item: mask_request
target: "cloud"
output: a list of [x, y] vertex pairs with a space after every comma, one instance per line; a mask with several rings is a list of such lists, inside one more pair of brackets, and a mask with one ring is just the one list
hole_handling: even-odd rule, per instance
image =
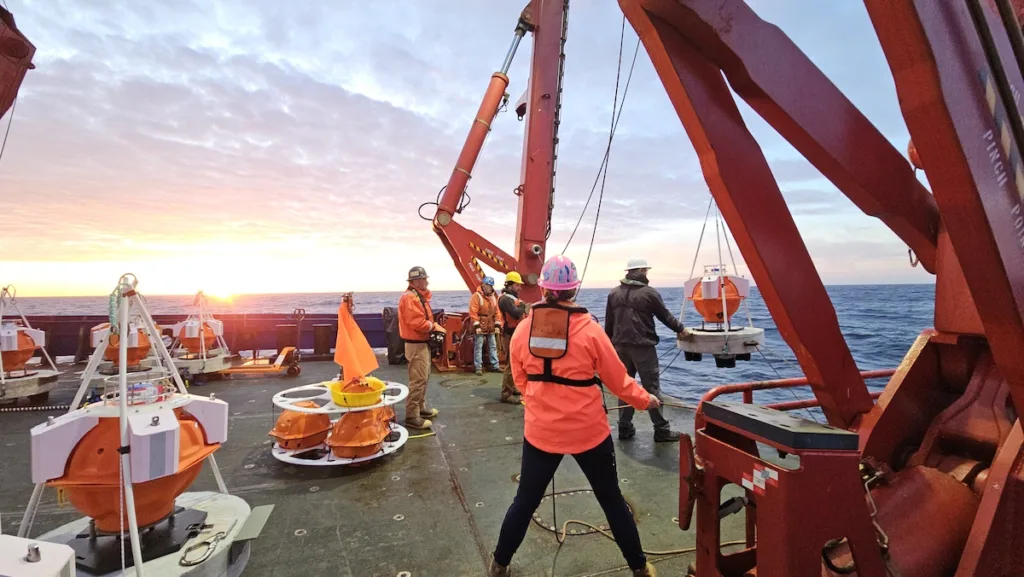
[[[54, 0], [8, 0], [19, 26], [38, 47], [36, 66], [23, 85], [6, 152], [0, 165], [0, 195], [12, 210], [0, 241], [0, 271], [27, 291], [102, 292], [116, 280], [116, 267], [133, 267], [158, 276], [173, 275], [179, 266], [203, 267], [216, 257], [219, 274], [236, 276], [249, 287], [294, 290], [384, 289], [401, 285], [402, 272], [414, 263], [429, 267], [438, 287], [456, 288], [462, 284], [430, 227], [415, 211], [446, 183], [490, 75], [505, 55], [520, 8], [465, 1], [282, 4], [265, 0], [157, 3]], [[613, 146], [593, 258], [617, 264], [594, 263], [595, 282], [613, 282], [622, 255], [643, 252], [678, 255], [672, 259], [688, 262], [709, 198], [698, 160], [642, 47]], [[579, 3], [571, 11], [551, 248], [560, 250], [577, 223], [607, 144], [622, 14], [612, 5]], [[759, 2], [754, 9], [781, 26], [894, 141], [905, 135], [890, 79], [862, 8], [823, 9], [814, 2]], [[894, 235], [874, 227], [867, 241], [831, 238], [827, 231], [848, 230], [868, 220], [747, 108], [743, 111], [813, 249], [851, 252], [856, 272], [827, 272], [826, 280], [858, 280], [884, 255], [904, 250]], [[512, 252], [524, 124], [507, 112], [497, 119], [471, 183], [472, 204], [459, 219]], [[524, 90], [532, 43], [526, 40], [510, 72], [513, 102]], [[589, 244], [597, 193], [573, 241], [573, 252]], [[293, 262], [312, 269], [301, 275], [284, 275], [274, 267], [251, 270], [260, 264]], [[637, 38], [626, 26], [623, 83]], [[157, 292], [177, 290], [179, 283], [151, 278]], [[683, 237], [689, 245], [660, 245]]]

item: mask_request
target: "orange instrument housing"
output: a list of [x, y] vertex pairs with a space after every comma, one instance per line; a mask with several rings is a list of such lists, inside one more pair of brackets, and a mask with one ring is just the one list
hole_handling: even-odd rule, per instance
[[691, 295], [691, 299], [696, 309], [706, 323], [722, 323], [732, 317], [739, 308], [742, 298], [734, 282], [727, 278], [722, 278], [722, 289], [725, 293], [725, 312], [723, 316], [723, 298], [719, 296], [704, 298], [703, 293], [703, 283], [696, 283]]
[[177, 336], [182, 347], [189, 353], [198, 354], [204, 350], [209, 351], [216, 347], [216, 334], [212, 327], [206, 322], [204, 322], [200, 336], [194, 337], [186, 337], [186, 327], [181, 328]]
[[[331, 428], [330, 416], [326, 413], [314, 414], [297, 411], [285, 410], [278, 418], [274, 427], [269, 433], [277, 442], [280, 447], [288, 451], [303, 450], [315, 447], [321, 444], [326, 440]], [[305, 408], [317, 408], [319, 405], [313, 401], [299, 401], [294, 406]]]
[[[47, 483], [51, 486], [63, 489], [72, 505], [84, 515], [94, 519], [97, 530], [106, 533], [119, 533], [128, 527], [127, 512], [120, 497], [120, 455], [117, 450], [120, 445], [119, 418], [99, 418], [98, 424], [86, 433], [74, 448], [68, 460], [65, 475]], [[200, 424], [190, 415], [181, 409], [175, 409], [180, 428], [178, 473], [133, 485], [139, 527], [147, 527], [171, 515], [175, 499], [192, 484], [200, 471], [203, 460], [220, 447], [219, 443], [207, 444]]]
[[2, 364], [4, 372], [9, 372], [22, 370], [33, 356], [36, 349], [38, 348], [33, 338], [24, 332], [18, 330], [17, 337], [17, 348], [14, 350], [0, 352], [0, 358], [2, 358]]

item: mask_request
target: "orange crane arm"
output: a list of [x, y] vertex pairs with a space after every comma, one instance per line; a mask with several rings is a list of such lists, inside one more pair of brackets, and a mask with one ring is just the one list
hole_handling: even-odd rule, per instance
[[[448, 251], [468, 288], [474, 292], [484, 277], [479, 260], [501, 273], [519, 271], [525, 282], [519, 297], [530, 302], [540, 300], [540, 290], [536, 283], [545, 257], [546, 243], [550, 228], [562, 74], [563, 49], [567, 0], [532, 0], [521, 14], [513, 41], [500, 71], [493, 74], [452, 174], [440, 199], [433, 221], [433, 229]], [[515, 256], [510, 255], [476, 233], [457, 223], [454, 218], [462, 209], [462, 201], [475, 164], [498, 111], [507, 105], [508, 70], [520, 42], [527, 31], [534, 35], [534, 46], [526, 106], [527, 127], [525, 136], [523, 171], [520, 185], [514, 188], [519, 204], [517, 220]]]

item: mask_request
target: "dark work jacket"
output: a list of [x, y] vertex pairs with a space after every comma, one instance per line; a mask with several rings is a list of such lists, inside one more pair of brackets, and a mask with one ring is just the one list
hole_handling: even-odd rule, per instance
[[527, 307], [525, 303], [518, 303], [518, 297], [507, 290], [503, 290], [503, 293], [498, 300], [498, 306], [503, 318], [503, 325], [502, 330], [504, 335], [510, 336], [514, 334], [515, 329], [519, 322], [521, 322], [526, 315], [527, 311]]
[[654, 321], [655, 316], [675, 333], [681, 332], [684, 327], [667, 309], [659, 293], [642, 280], [625, 278], [619, 286], [611, 290], [608, 296], [605, 318], [605, 331], [615, 345], [652, 346], [659, 342]]

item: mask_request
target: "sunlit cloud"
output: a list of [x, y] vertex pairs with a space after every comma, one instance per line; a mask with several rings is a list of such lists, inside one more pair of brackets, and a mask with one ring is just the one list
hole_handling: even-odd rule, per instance
[[[463, 287], [442, 245], [415, 211], [445, 184], [490, 75], [504, 57], [521, 5], [445, 0], [283, 4], [266, 0], [176, 3], [51, 0], [7, 0], [21, 28], [38, 47], [36, 66], [24, 82], [0, 172], [0, 188], [6, 215], [0, 240], [0, 283], [15, 282], [23, 294], [105, 294], [123, 272], [135, 272], [151, 294], [189, 294], [205, 286], [221, 294], [399, 289], [410, 265], [427, 266], [435, 289]], [[697, 158], [642, 48], [613, 148], [600, 221], [587, 274], [589, 286], [610, 286], [630, 255], [645, 255], [658, 262], [659, 284], [681, 283], [689, 273], [709, 196]], [[929, 282], [930, 276], [908, 266], [905, 246], [876, 220], [863, 215], [748, 108], [740, 107], [761, 144], [826, 283]], [[551, 250], [560, 252], [579, 218], [607, 142], [621, 15], [613, 3], [574, 3], [571, 11]], [[783, 28], [901, 150], [907, 137], [888, 70], [861, 4], [807, 1], [753, 3], [758, 13]], [[458, 218], [508, 250], [513, 246], [523, 124], [508, 112], [498, 118], [473, 176], [470, 207]], [[593, 231], [595, 198], [567, 254], [583, 263]], [[525, 89], [530, 54], [526, 41], [510, 73], [513, 99]], [[458, 34], [438, 33], [452, 26], [451, 14], [459, 15]], [[627, 26], [626, 48], [637, 39]]]

